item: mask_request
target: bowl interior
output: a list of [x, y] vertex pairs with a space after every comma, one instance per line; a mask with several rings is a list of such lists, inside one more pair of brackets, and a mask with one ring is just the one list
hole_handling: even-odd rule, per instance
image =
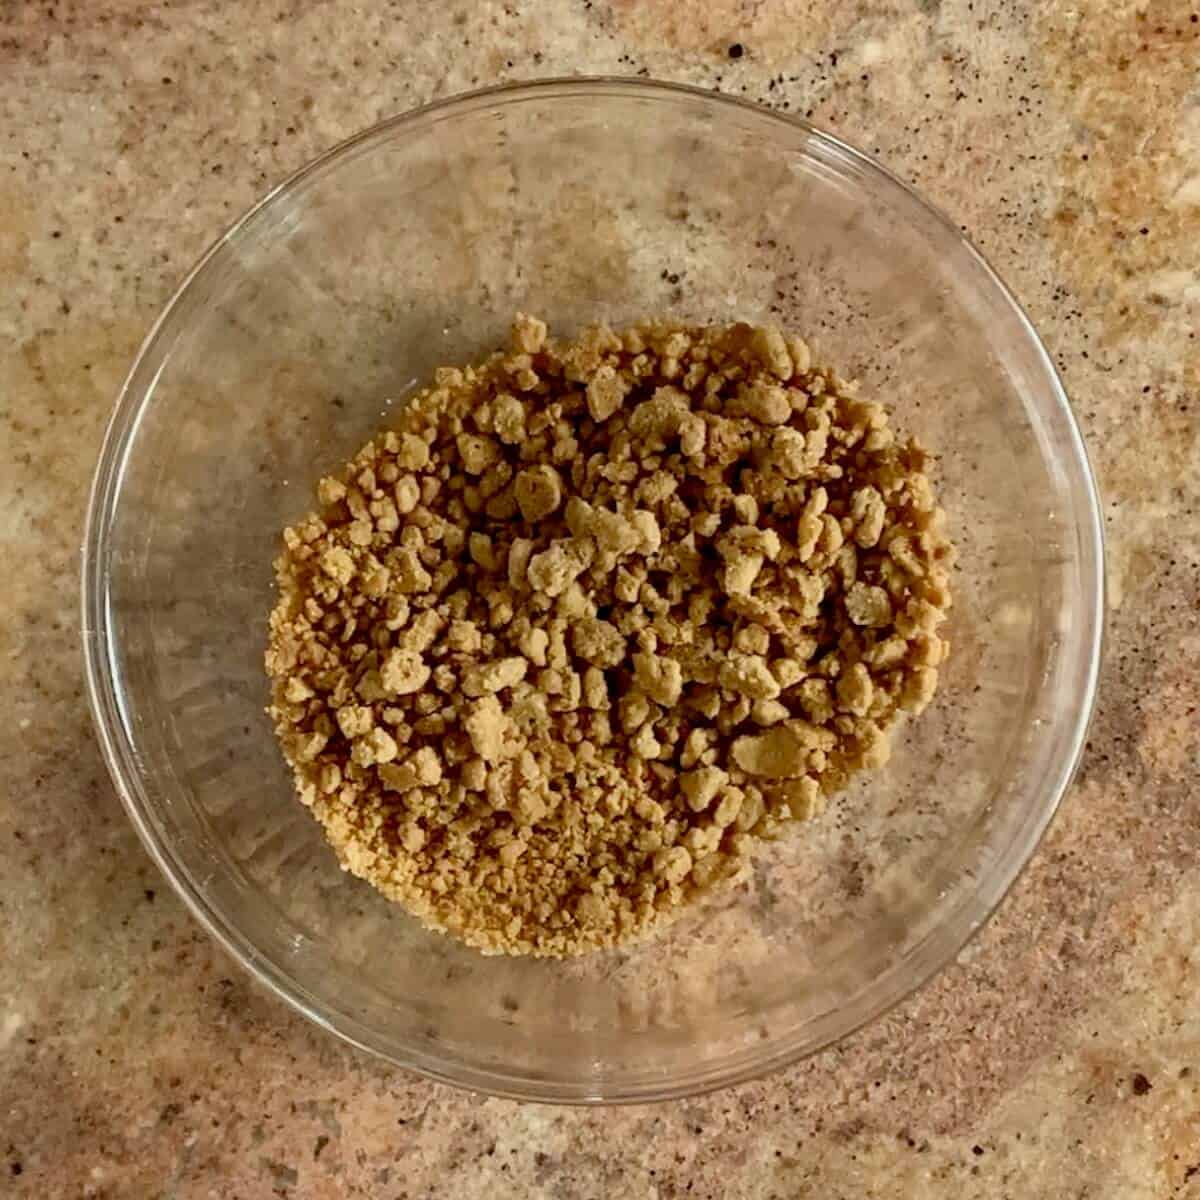
[[[85, 616], [94, 705], [113, 769], [148, 845], [203, 919], [253, 970], [316, 1019], [391, 1059], [473, 1086], [525, 1096], [582, 1100], [669, 1096], [737, 1078], [823, 1045], [883, 1009], [951, 956], [996, 903], [1048, 820], [1075, 760], [1095, 681], [1099, 548], [1090, 478], [1063, 396], [1032, 331], [989, 271], [949, 225], [871, 163], [800, 124], [683, 88], [581, 81], [479, 94], [382, 126], [320, 160], [244, 219], [211, 252], [160, 323], [129, 379], [96, 480], [85, 584]], [[262, 655], [280, 529], [310, 507], [315, 479], [355, 451], [436, 365], [463, 361], [501, 341], [516, 309], [542, 315], [561, 333], [600, 317], [615, 323], [661, 312], [699, 321], [772, 321], [806, 334], [819, 355], [892, 407], [895, 422], [936, 451], [941, 495], [959, 551], [950, 658], [935, 705], [899, 733], [892, 764], [856, 785], [823, 819], [764, 851], [749, 877], [642, 947], [563, 963], [483, 957], [421, 927], [338, 867], [315, 824], [294, 798], [267, 720]]]

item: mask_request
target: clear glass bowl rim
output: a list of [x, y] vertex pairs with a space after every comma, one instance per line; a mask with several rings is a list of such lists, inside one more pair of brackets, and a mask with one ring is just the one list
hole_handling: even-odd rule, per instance
[[[592, 1104], [638, 1103], [696, 1095], [763, 1076], [828, 1047], [876, 1019], [916, 991], [953, 959], [992, 916], [1033, 853], [1071, 783], [1083, 750], [1096, 699], [1103, 638], [1104, 552], [1100, 498], [1086, 450], [1060, 379], [1031, 322], [1000, 277], [951, 220], [873, 158], [800, 118], [703, 88], [657, 80], [583, 75], [493, 86], [455, 94], [382, 121], [342, 141], [301, 167], [233, 222], [188, 272], [145, 338], [124, 381], [104, 437], [87, 507], [81, 578], [81, 633], [89, 707], [105, 762], [127, 812], [149, 854], [196, 919], [245, 970], [302, 1015], [356, 1047], [436, 1081], [515, 1100]], [[186, 311], [188, 291], [229, 239], [313, 174], [365, 144], [483, 108], [581, 96], [693, 101], [754, 115], [798, 131], [836, 157], [893, 188], [965, 252], [979, 288], [990, 290], [1028, 343], [1044, 374], [1042, 402], [1061, 435], [1058, 465], [1070, 480], [1075, 501], [1070, 514], [1085, 591], [1079, 625], [1066, 634], [1074, 643], [1079, 700], [1062, 735], [1063, 752], [1036, 805], [1009, 844], [1000, 848], [992, 866], [928, 937], [844, 1011], [838, 1024], [816, 1041], [799, 1036], [759, 1044], [730, 1059], [660, 1083], [600, 1088], [582, 1080], [577, 1088], [418, 1050], [400, 1056], [378, 1045], [371, 1029], [299, 986], [283, 965], [268, 959], [211, 901], [178, 857], [154, 813], [138, 770], [136, 745], [121, 702], [116, 645], [112, 637], [106, 567], [124, 467], [141, 418], [154, 393], [157, 354], [171, 325]]]

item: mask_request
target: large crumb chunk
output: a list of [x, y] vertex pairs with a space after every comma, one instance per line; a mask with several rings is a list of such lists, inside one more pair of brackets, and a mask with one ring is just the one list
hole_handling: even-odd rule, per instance
[[811, 752], [820, 748], [822, 744], [818, 729], [798, 721], [773, 728], [761, 734], [741, 737], [733, 743], [732, 756], [735, 763], [748, 774], [775, 779], [796, 778], [807, 772]]
[[892, 607], [888, 594], [884, 588], [854, 582], [846, 596], [846, 611], [855, 625], [877, 628], [887, 627], [892, 621]]
[[557, 510], [562, 500], [562, 483], [558, 472], [553, 466], [542, 464], [522, 470], [516, 477], [515, 489], [517, 501], [524, 519], [532, 523], [549, 516]]
[[523, 679], [528, 668], [528, 661], [523, 656], [514, 656], [470, 667], [463, 676], [462, 685], [463, 694], [469, 697], [495, 693], [507, 688], [511, 688]]
[[590, 416], [597, 422], [605, 422], [619, 410], [629, 390], [629, 382], [610, 365], [603, 365], [598, 368], [587, 384], [587, 403]]
[[432, 672], [419, 653], [412, 649], [398, 648], [389, 652], [380, 669], [380, 681], [387, 691], [400, 695], [407, 695], [418, 691], [426, 685]]
[[512, 724], [494, 694], [488, 694], [479, 699], [468, 711], [464, 721], [464, 728], [476, 753], [486, 762], [495, 762], [511, 755]]
[[720, 767], [701, 767], [688, 772], [681, 776], [680, 785], [689, 806], [693, 812], [703, 812], [710, 806], [728, 780], [728, 773]]

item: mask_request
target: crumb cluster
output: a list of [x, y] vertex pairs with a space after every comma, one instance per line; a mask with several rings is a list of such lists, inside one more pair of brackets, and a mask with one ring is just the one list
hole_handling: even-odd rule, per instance
[[549, 338], [543, 321], [519, 316], [509, 348], [465, 369], [447, 368], [338, 474], [319, 482], [319, 510], [285, 531], [266, 664], [273, 686], [272, 716], [301, 798], [322, 824], [343, 865], [431, 924], [484, 951], [564, 956], [632, 940], [740, 866], [755, 842], [817, 814], [854, 772], [886, 762], [891, 724], [930, 702], [947, 645], [937, 632], [949, 606], [950, 547], [919, 445], [895, 438], [884, 410], [811, 358], [806, 343], [767, 326], [689, 327], [653, 320], [619, 332], [597, 325], [570, 342]]

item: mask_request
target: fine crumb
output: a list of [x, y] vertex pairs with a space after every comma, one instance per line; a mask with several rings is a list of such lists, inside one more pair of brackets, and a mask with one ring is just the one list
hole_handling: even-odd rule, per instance
[[270, 711], [301, 800], [322, 824], [343, 865], [435, 927], [485, 952], [563, 956], [631, 942], [673, 917], [693, 898], [738, 874], [756, 843], [821, 813], [853, 773], [887, 763], [891, 727], [931, 702], [948, 648], [938, 631], [949, 607], [952, 552], [919, 444], [892, 431], [885, 411], [813, 359], [806, 343], [767, 326], [688, 327], [656, 319], [619, 332], [597, 325], [570, 342], [557, 340], [541, 319], [519, 315], [509, 347], [468, 368], [443, 368], [388, 429], [317, 486], [318, 510], [285, 532], [265, 666], [274, 686]]

